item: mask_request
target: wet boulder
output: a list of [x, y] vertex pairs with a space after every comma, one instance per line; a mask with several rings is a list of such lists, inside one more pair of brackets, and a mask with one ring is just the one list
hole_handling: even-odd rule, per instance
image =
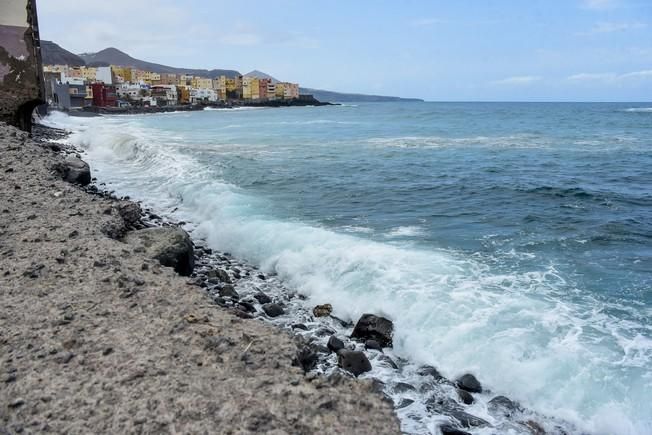
[[298, 350], [292, 363], [294, 366], [302, 368], [305, 373], [313, 369], [316, 365], [318, 360], [318, 356], [316, 352], [309, 346], [305, 345]]
[[417, 374], [421, 376], [434, 378], [435, 380], [439, 380], [444, 378], [438, 371], [435, 367], [428, 365], [423, 365], [425, 366], [421, 366], [417, 371]]
[[393, 333], [393, 325], [392, 321], [383, 317], [370, 314], [363, 314], [361, 318], [358, 321], [352, 333], [351, 338], [363, 340], [371, 339], [376, 341], [383, 347], [392, 347]]
[[75, 184], [85, 186], [91, 183], [91, 174], [89, 165], [84, 161], [79, 158], [72, 156], [68, 156], [63, 162], [59, 163], [55, 166], [55, 170], [60, 174], [65, 181]]
[[327, 345], [328, 349], [335, 353], [345, 348], [344, 342], [338, 338], [334, 335], [332, 335], [329, 339]]
[[232, 283], [231, 279], [227, 272], [221, 269], [212, 269], [207, 272], [207, 277], [209, 278], [218, 280], [225, 283], [230, 284]]
[[457, 389], [457, 392], [458, 396], [462, 402], [463, 403], [467, 405], [469, 405], [473, 403], [474, 402], [474, 398], [473, 397], [470, 393], [466, 391], [461, 389]]
[[269, 296], [264, 293], [260, 291], [254, 295], [254, 298], [261, 304], [265, 304], [270, 303], [273, 301], [272, 300]]
[[520, 410], [519, 404], [515, 402], [504, 396], [497, 396], [488, 401], [488, 409], [491, 413], [496, 414], [501, 414], [506, 417], [510, 417], [515, 413]]
[[448, 424], [445, 424], [440, 426], [440, 430], [442, 434], [443, 435], [471, 435], [471, 434], [465, 431], [459, 429], [453, 426]]
[[343, 369], [357, 376], [361, 374], [369, 371], [372, 369], [371, 364], [363, 351], [355, 351], [343, 349], [338, 352], [338, 366]]
[[313, 315], [316, 317], [324, 317], [329, 316], [332, 312], [332, 305], [330, 304], [321, 304], [323, 305], [318, 305], [313, 308]]
[[277, 317], [284, 314], [285, 312], [283, 308], [279, 305], [275, 303], [269, 303], [262, 305], [262, 308], [265, 313], [266, 314], [270, 317]]
[[142, 248], [147, 255], [157, 260], [164, 266], [171, 267], [181, 275], [185, 276], [189, 276], [192, 272], [194, 268], [194, 260], [193, 245], [189, 236], [183, 229], [176, 227], [157, 227], [143, 229], [131, 232], [126, 235], [124, 241], [129, 244]]
[[375, 350], [383, 352], [382, 351], [382, 347], [378, 341], [371, 339], [365, 341], [365, 349], [370, 350]]
[[466, 391], [473, 393], [482, 393], [482, 387], [480, 383], [473, 374], [466, 374], [457, 379], [456, 383], [459, 388]]
[[220, 288], [218, 292], [219, 296], [226, 298], [226, 297], [234, 299], [239, 299], [239, 295], [235, 289], [232, 285], [227, 284]]

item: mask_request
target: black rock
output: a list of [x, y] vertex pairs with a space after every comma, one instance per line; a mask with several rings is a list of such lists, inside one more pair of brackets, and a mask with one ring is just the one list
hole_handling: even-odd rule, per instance
[[457, 393], [461, 401], [465, 404], [469, 405], [473, 403], [474, 402], [474, 398], [473, 397], [470, 393], [466, 391], [461, 389], [457, 389]]
[[383, 364], [388, 366], [396, 370], [398, 370], [399, 367], [393, 359], [386, 355], [379, 355], [378, 360], [380, 362]]
[[282, 307], [275, 303], [268, 303], [261, 306], [263, 310], [268, 316], [272, 317], [276, 317], [284, 314], [285, 313]]
[[237, 305], [245, 311], [251, 313], [255, 313], [256, 311], [256, 307], [255, 309], [254, 305], [249, 302], [245, 301], [239, 301]]
[[383, 352], [382, 351], [382, 347], [378, 341], [371, 339], [365, 341], [365, 349], [370, 350], [375, 350]]
[[456, 383], [458, 387], [469, 392], [476, 393], [482, 393], [482, 387], [479, 381], [475, 377], [474, 375], [470, 374], [466, 374], [457, 379]]
[[445, 424], [439, 427], [442, 434], [443, 435], [471, 435], [471, 434], [465, 431], [459, 429], [451, 425]]
[[254, 295], [254, 297], [260, 304], [264, 304], [271, 303], [272, 301], [272, 299], [264, 293], [262, 292], [258, 292], [258, 293]]
[[488, 401], [488, 410], [492, 413], [501, 414], [505, 416], [505, 417], [509, 417], [521, 409], [518, 403], [515, 402], [504, 396], [497, 396]]
[[91, 183], [91, 174], [89, 165], [79, 158], [70, 156], [62, 162], [55, 165], [55, 170], [60, 173], [64, 180], [74, 184], [85, 186]]
[[309, 346], [304, 346], [298, 350], [293, 361], [293, 365], [298, 367], [302, 367], [305, 373], [311, 370], [315, 367], [318, 360], [317, 353]]
[[330, 304], [325, 304], [321, 305], [318, 305], [313, 308], [313, 315], [316, 317], [324, 317], [329, 316], [332, 312], [332, 305]]
[[416, 391], [416, 389], [413, 385], [403, 382], [398, 382], [394, 387], [394, 391], [398, 393], [401, 393], [409, 391]]
[[306, 331], [308, 331], [308, 327], [306, 325], [302, 324], [292, 324], [291, 327], [293, 329], [298, 329]]
[[221, 269], [212, 269], [207, 272], [207, 277], [214, 279], [217, 279], [222, 282], [229, 284], [232, 282], [230, 277], [227, 272]]
[[406, 407], [414, 403], [414, 400], [412, 399], [404, 398], [406, 399], [402, 399], [396, 407], [396, 409], [401, 409]]
[[328, 349], [329, 349], [336, 354], [339, 350], [344, 349], [344, 342], [336, 337], [337, 336], [333, 335], [329, 338], [327, 345]]
[[187, 232], [180, 228], [168, 226], [166, 227], [158, 227], [148, 228], [131, 232], [126, 235], [125, 240], [128, 244], [141, 245], [149, 256], [157, 260], [164, 266], [172, 267], [181, 275], [186, 276], [190, 276], [194, 268], [194, 255], [192, 242]]
[[452, 416], [458, 420], [462, 426], [469, 428], [470, 427], [490, 426], [489, 422], [480, 418], [459, 410], [452, 410], [450, 414]]
[[393, 323], [389, 320], [385, 318], [371, 314], [363, 314], [361, 318], [358, 321], [352, 333], [351, 337], [363, 340], [372, 339], [377, 341], [383, 347], [392, 347], [393, 329]]
[[363, 351], [354, 351], [343, 349], [338, 352], [338, 366], [343, 369], [357, 376], [372, 369], [371, 365]]
[[417, 370], [417, 374], [421, 376], [425, 376], [432, 377], [437, 380], [442, 379], [443, 379], [443, 377], [438, 371], [435, 367], [427, 365], [421, 367]]
[[142, 212], [140, 206], [136, 203], [128, 201], [123, 201], [117, 204], [117, 209], [119, 214], [124, 221], [127, 227], [132, 228], [136, 226], [140, 223]]
[[218, 294], [222, 297], [228, 297], [234, 299], [239, 299], [239, 295], [232, 285], [227, 284], [220, 288]]

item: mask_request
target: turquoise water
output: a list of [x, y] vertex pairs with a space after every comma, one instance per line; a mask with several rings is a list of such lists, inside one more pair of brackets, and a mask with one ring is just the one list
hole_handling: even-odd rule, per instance
[[458, 103], [377, 103], [326, 107], [211, 111], [86, 119], [55, 114], [47, 121], [76, 131], [70, 140], [85, 148], [98, 177], [120, 193], [146, 199], [180, 219], [192, 221], [214, 248], [228, 251], [279, 275], [287, 284], [308, 296], [307, 305], [330, 302], [339, 317], [355, 319], [364, 311], [385, 314], [396, 322], [395, 352], [421, 363], [433, 364], [450, 378], [470, 370], [494, 391], [512, 397], [535, 410], [572, 421], [585, 431], [599, 433], [652, 434], [652, 166], [652, 104]]

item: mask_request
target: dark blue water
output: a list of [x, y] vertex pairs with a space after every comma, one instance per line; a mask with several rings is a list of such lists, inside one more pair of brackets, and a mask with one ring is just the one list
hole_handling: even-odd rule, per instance
[[330, 302], [341, 317], [355, 318], [364, 311], [381, 312], [396, 320], [396, 351], [418, 361], [434, 364], [450, 377], [471, 369], [497, 391], [519, 399], [534, 409], [569, 419], [597, 433], [652, 433], [652, 204], [652, 104], [638, 103], [378, 103], [328, 107], [199, 112], [85, 120], [57, 120], [80, 131], [73, 139], [87, 148], [104, 178], [124, 193], [157, 199], [185, 219], [193, 220], [216, 248], [227, 250], [274, 272], [309, 297], [307, 304]]

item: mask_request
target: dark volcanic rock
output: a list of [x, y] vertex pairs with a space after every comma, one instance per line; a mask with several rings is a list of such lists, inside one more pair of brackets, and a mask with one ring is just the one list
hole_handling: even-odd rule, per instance
[[470, 374], [466, 374], [457, 379], [456, 383], [459, 388], [466, 391], [474, 393], [482, 393], [482, 387], [479, 381], [475, 377], [474, 375]]
[[471, 435], [471, 434], [465, 431], [459, 429], [453, 426], [448, 424], [444, 424], [439, 428], [442, 434], [443, 435]]
[[62, 163], [55, 165], [55, 170], [60, 173], [63, 179], [71, 183], [84, 186], [90, 184], [91, 180], [91, 174], [89, 165], [82, 160], [76, 157], [70, 156], [65, 159]]
[[357, 376], [372, 369], [371, 365], [363, 351], [354, 351], [343, 349], [338, 352], [338, 366], [347, 371]]
[[255, 294], [254, 297], [260, 304], [265, 304], [270, 303], [273, 301], [272, 300], [269, 296], [262, 292], [259, 292]]
[[332, 305], [330, 304], [325, 304], [321, 305], [318, 305], [313, 308], [313, 315], [316, 317], [324, 317], [329, 316], [332, 312]]
[[474, 402], [474, 398], [473, 397], [470, 393], [466, 391], [461, 389], [457, 389], [457, 393], [461, 401], [465, 404], [469, 405], [473, 403]]
[[124, 221], [127, 227], [133, 228], [137, 226], [140, 222], [142, 214], [142, 210], [138, 204], [130, 201], [122, 201], [116, 205], [119, 214]]
[[192, 273], [194, 266], [194, 261], [193, 246], [189, 236], [183, 229], [175, 227], [155, 227], [134, 231], [126, 235], [125, 241], [130, 244], [139, 245], [143, 246], [147, 255], [157, 260], [164, 266], [172, 267], [181, 275], [188, 276]]
[[374, 314], [363, 314], [361, 318], [358, 321], [350, 337], [364, 340], [371, 339], [376, 340], [383, 347], [392, 347], [393, 327], [393, 322], [383, 317], [372, 315]]
[[282, 307], [275, 303], [268, 303], [261, 306], [263, 310], [268, 316], [272, 317], [276, 317], [281, 315], [285, 313]]
[[227, 272], [221, 269], [212, 269], [207, 272], [207, 277], [209, 278], [213, 278], [217, 279], [222, 282], [229, 284], [232, 282], [230, 277]]
[[365, 349], [370, 350], [375, 350], [383, 352], [382, 351], [382, 347], [378, 341], [371, 339], [365, 341]]
[[394, 387], [394, 391], [398, 393], [401, 393], [409, 391], [416, 391], [416, 389], [413, 385], [403, 382], [398, 382]]
[[471, 427], [490, 426], [490, 424], [485, 420], [481, 418], [474, 416], [463, 411], [457, 410], [453, 410], [450, 414], [460, 422], [462, 426], [469, 428]]
[[227, 284], [223, 286], [223, 287], [219, 289], [219, 296], [224, 297], [228, 297], [234, 299], [239, 299], [239, 295], [232, 285]]
[[509, 417], [516, 412], [520, 410], [519, 404], [515, 402], [504, 396], [497, 396], [488, 401], [488, 410], [493, 413], [502, 413], [505, 417]]
[[306, 345], [299, 349], [293, 361], [293, 365], [298, 367], [302, 367], [305, 373], [311, 370], [315, 367], [318, 360], [317, 354], [311, 347]]
[[426, 365], [421, 367], [417, 370], [417, 374], [421, 376], [427, 376], [432, 377], [437, 380], [442, 379], [443, 379], [443, 377], [434, 366]]
[[334, 335], [332, 335], [329, 339], [327, 345], [328, 349], [329, 349], [333, 352], [337, 353], [339, 350], [344, 349], [344, 342], [338, 338]]

